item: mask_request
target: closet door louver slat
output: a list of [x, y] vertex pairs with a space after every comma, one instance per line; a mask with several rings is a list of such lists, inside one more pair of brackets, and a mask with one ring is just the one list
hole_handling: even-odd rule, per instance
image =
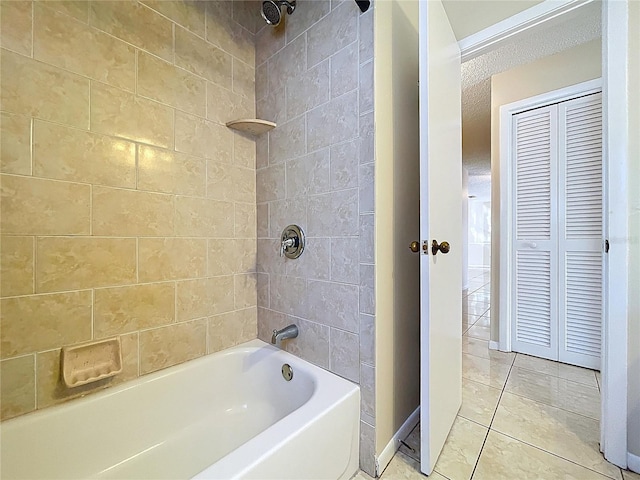
[[567, 324], [565, 338], [567, 351], [570, 352], [599, 358], [601, 351], [601, 333], [602, 303], [601, 299], [602, 271], [601, 255], [597, 252], [580, 252], [576, 253], [567, 253], [566, 264], [567, 285], [566, 302], [566, 320]]
[[551, 311], [551, 264], [549, 252], [519, 251], [516, 257], [516, 296], [518, 300], [516, 307], [516, 341], [547, 347], [551, 347], [552, 326]]
[[[599, 104], [599, 99], [593, 99], [588, 104], [575, 106], [564, 106], [566, 121], [566, 204], [566, 239], [580, 239], [586, 236], [594, 237], [598, 239], [602, 238], [602, 161], [601, 138], [602, 124], [601, 109], [593, 109], [594, 103]], [[587, 131], [592, 136], [582, 137], [581, 141], [574, 142], [578, 133]], [[591, 227], [587, 231], [582, 227], [585, 219], [589, 219]], [[582, 154], [584, 148], [592, 149], [593, 153], [587, 156]], [[588, 109], [591, 115], [586, 116], [582, 113]]]
[[529, 130], [534, 123], [538, 133], [535, 143], [531, 144], [522, 141], [519, 125], [521, 118], [516, 117], [515, 123], [516, 129], [516, 173], [516, 239], [550, 239], [551, 211], [551, 192], [549, 187], [551, 172], [551, 111], [544, 111], [525, 117]]

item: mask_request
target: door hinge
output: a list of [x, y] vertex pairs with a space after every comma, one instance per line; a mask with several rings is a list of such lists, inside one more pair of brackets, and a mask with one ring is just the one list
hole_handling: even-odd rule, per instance
[[610, 248], [609, 241], [608, 239], [605, 239], [604, 244], [604, 249], [605, 253], [608, 253]]

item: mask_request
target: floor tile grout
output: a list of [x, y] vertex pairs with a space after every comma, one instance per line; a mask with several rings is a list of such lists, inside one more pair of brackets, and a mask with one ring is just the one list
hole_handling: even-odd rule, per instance
[[[521, 354], [515, 353], [510, 362], [501, 362], [489, 357], [485, 357], [469, 352], [462, 353], [480, 359], [487, 360], [491, 363], [508, 366], [509, 369], [501, 388], [472, 379], [463, 377], [464, 381], [475, 383], [484, 387], [501, 390], [488, 426], [458, 413], [455, 418], [460, 418], [486, 429], [482, 444], [471, 473], [469, 480], [474, 478], [481, 458], [484, 452], [490, 432], [505, 436], [514, 441], [559, 459], [608, 478], [616, 478], [614, 474], [607, 474], [581, 464], [576, 461], [566, 458], [559, 454], [547, 450], [495, 429], [494, 423], [499, 409], [506, 393], [546, 406], [591, 420], [597, 421], [599, 420], [588, 415], [569, 410], [507, 389], [513, 373], [515, 377], [514, 367], [527, 371], [559, 379], [568, 382], [568, 386], [574, 385], [592, 389], [597, 389], [600, 394], [600, 383], [595, 372], [596, 386], [531, 368], [516, 365], [516, 361]], [[462, 320], [467, 326], [462, 335], [467, 338], [487, 343], [487, 348], [489, 340], [485, 338], [476, 337], [467, 332], [474, 326], [483, 318], [490, 318], [490, 304], [489, 300], [481, 301], [472, 300], [467, 297], [481, 291], [482, 295], [490, 298], [490, 291], [485, 290], [491, 285], [489, 280], [478, 287], [473, 287], [462, 294], [463, 301], [488, 304], [488, 308], [480, 316], [463, 314]], [[419, 463], [420, 452], [404, 441], [420, 427], [420, 422], [406, 438], [400, 442], [406, 447], [395, 454], [401, 453], [405, 457]], [[470, 276], [472, 284], [475, 279], [484, 277], [488, 270], [484, 268], [481, 274]], [[446, 479], [450, 479], [434, 467], [434, 471]], [[418, 466], [417, 478], [424, 478], [420, 472]], [[621, 475], [622, 477], [622, 469], [617, 469]], [[488, 328], [484, 325], [480, 326]], [[411, 474], [410, 478], [414, 478]]]
[[[581, 385], [587, 387], [595, 389], [599, 388], [598, 387], [594, 387], [589, 384], [584, 383], [574, 380], [573, 380], [550, 373], [541, 373], [540, 371], [529, 368], [525, 366], [518, 365], [514, 365], [518, 368], [543, 375], [545, 375], [564, 380]], [[597, 378], [596, 380], [596, 386], [597, 384]], [[579, 368], [583, 368], [581, 367], [576, 367]], [[519, 354], [517, 355], [521, 355], [523, 354]]]
[[517, 368], [540, 375], [543, 375], [551, 377], [584, 387], [600, 391], [597, 385], [597, 379], [596, 382], [596, 386], [591, 385], [567, 378], [558, 376], [552, 374], [542, 373], [536, 370], [518, 365], [513, 365]]
[[[514, 366], [529, 371], [540, 373], [534, 370], [514, 365], [519, 354], [516, 353], [512, 361], [505, 381], [501, 390], [500, 396], [488, 427], [487, 432], [470, 478], [472, 480], [474, 476], [481, 457], [484, 450], [489, 433], [493, 431], [500, 434], [554, 456], [609, 478], [613, 478], [605, 474], [597, 471], [566, 458], [526, 442], [522, 440], [503, 433], [493, 427], [493, 424], [505, 392], [545, 405], [565, 411], [569, 413], [573, 413], [592, 420], [598, 420], [588, 416], [561, 408], [517, 393], [506, 390], [507, 385], [511, 376]], [[549, 374], [554, 377], [579, 385], [586, 387], [593, 388], [588, 385], [561, 377]], [[478, 358], [483, 358], [486, 360], [492, 361], [491, 359], [475, 356]], [[471, 338], [477, 338], [470, 335], [466, 335]], [[596, 384], [599, 385], [596, 376]], [[495, 388], [490, 385], [483, 385]], [[467, 353], [469, 356], [474, 354]]]
[[[465, 355], [468, 355], [485, 360], [486, 360], [497, 363], [497, 364], [513, 366], [513, 361], [512, 359], [511, 363], [502, 362], [498, 362], [500, 361], [489, 358], [480, 356], [473, 353], [465, 352], [461, 352]], [[468, 336], [468, 338], [473, 338], [476, 340], [482, 340], [477, 338]], [[481, 382], [477, 382], [476, 380], [476, 383], [483, 383]], [[496, 388], [498, 387], [494, 387], [492, 388]], [[514, 359], [515, 361], [515, 356]], [[578, 384], [581, 385], [583, 384]]]
[[[482, 385], [484, 387], [490, 388], [496, 390], [500, 390], [500, 388], [485, 384], [476, 380], [471, 379], [464, 377], [463, 376], [463, 381], [466, 381], [474, 383], [478, 385]], [[478, 423], [477, 420], [476, 423]], [[478, 357], [481, 358], [483, 357]]]
[[515, 357], [509, 368], [509, 372], [506, 378], [499, 397], [488, 428], [481, 448], [470, 477], [472, 480], [476, 470], [484, 449], [489, 433], [492, 429], [493, 423], [502, 399], [503, 394], [504, 394], [509, 377], [515, 361]]
[[507, 390], [506, 393], [526, 399], [534, 402], [538, 404], [547, 406], [558, 409], [571, 414], [578, 415], [587, 419], [594, 420], [599, 422], [600, 420], [599, 418], [595, 418], [585, 414], [576, 412], [565, 408], [538, 400], [516, 392]]
[[489, 429], [492, 431], [533, 448], [546, 453], [555, 457], [571, 463], [578, 466], [591, 471], [608, 478], [617, 479], [606, 474], [581, 464], [573, 460], [564, 457], [558, 454], [540, 447], [518, 438], [495, 429]]

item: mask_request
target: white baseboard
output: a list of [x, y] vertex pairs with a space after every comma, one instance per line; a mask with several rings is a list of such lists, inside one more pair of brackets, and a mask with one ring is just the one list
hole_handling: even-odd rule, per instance
[[401, 440], [407, 437], [416, 426], [420, 419], [420, 407], [417, 407], [415, 411], [411, 414], [390, 440], [376, 460], [376, 475], [380, 476], [392, 459], [401, 444]]
[[628, 452], [627, 455], [627, 465], [628, 470], [638, 473], [640, 473], [640, 456], [635, 455]]
[[492, 350], [500, 350], [500, 346], [499, 342], [495, 341], [489, 341], [488, 346], [489, 349]]

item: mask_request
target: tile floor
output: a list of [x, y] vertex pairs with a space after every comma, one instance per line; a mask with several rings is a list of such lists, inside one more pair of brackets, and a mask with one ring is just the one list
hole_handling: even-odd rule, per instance
[[[503, 479], [534, 480], [573, 479], [582, 480], [595, 479], [640, 480], [640, 475], [621, 470], [604, 460], [598, 449], [600, 405], [599, 374], [594, 371], [515, 353], [504, 353], [488, 349], [490, 312], [489, 305], [490, 286], [488, 270], [471, 270], [469, 291], [463, 292], [463, 315], [462, 322], [463, 344], [463, 403], [431, 478], [438, 480], [498, 480]], [[420, 446], [418, 425], [408, 437], [382, 475], [383, 480], [426, 478], [419, 471]], [[364, 472], [358, 472], [354, 480], [371, 480]]]

